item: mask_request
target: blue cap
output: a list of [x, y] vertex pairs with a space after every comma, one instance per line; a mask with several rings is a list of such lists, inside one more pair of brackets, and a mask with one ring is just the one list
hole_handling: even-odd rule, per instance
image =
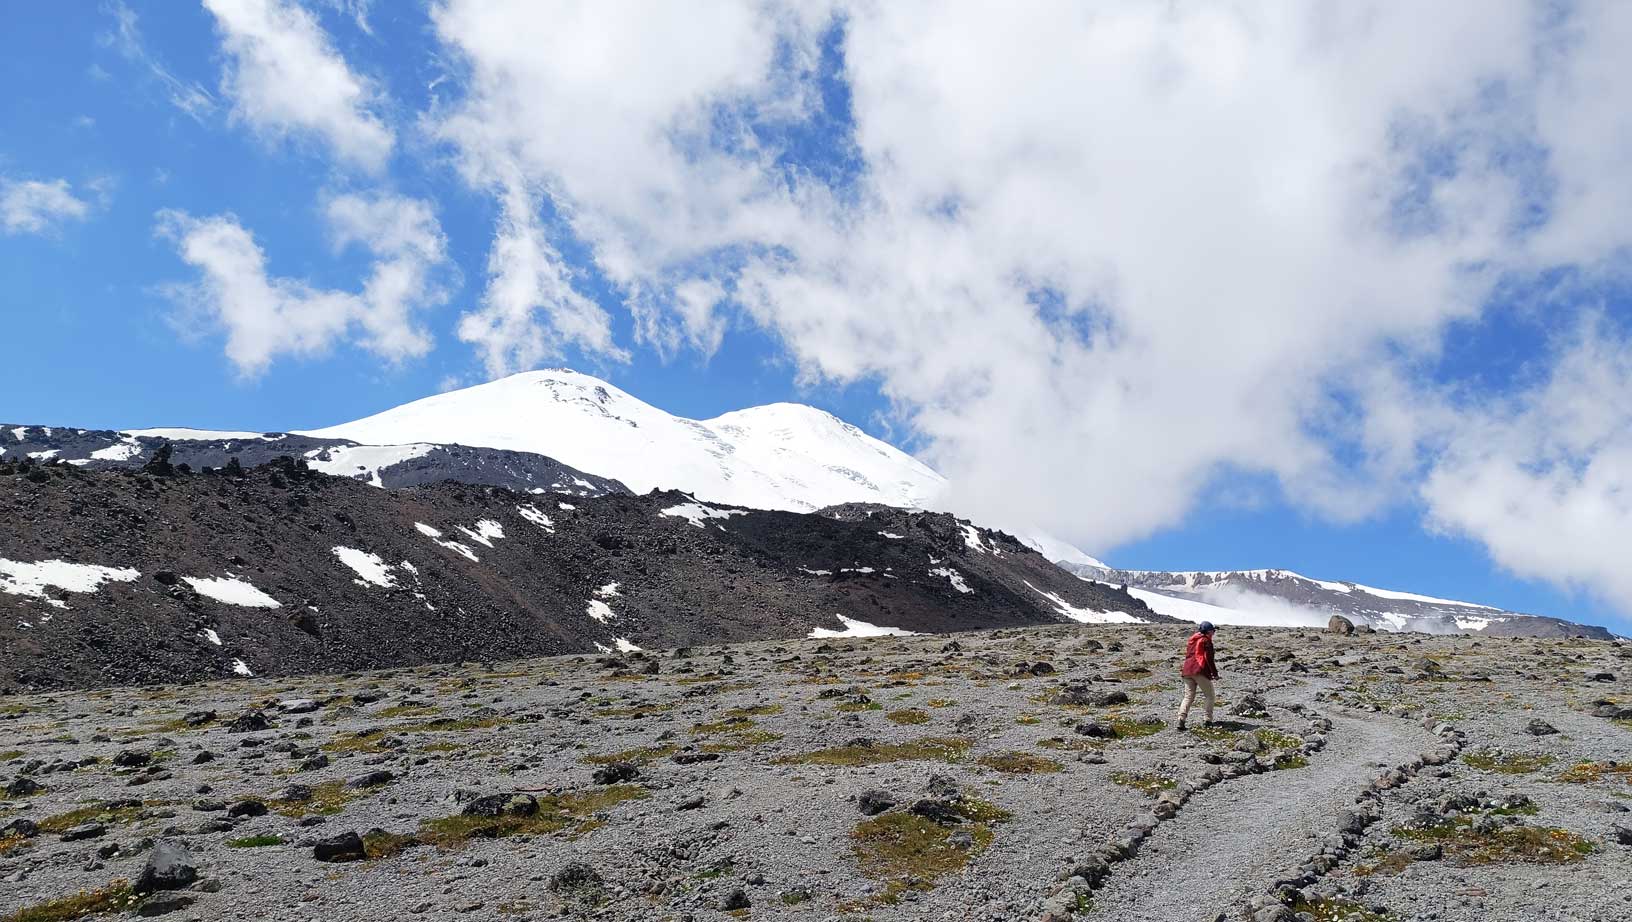
[[1199, 623], [1197, 629], [1201, 633], [1211, 633], [1215, 631], [1215, 626], [1212, 622], [1203, 620]]

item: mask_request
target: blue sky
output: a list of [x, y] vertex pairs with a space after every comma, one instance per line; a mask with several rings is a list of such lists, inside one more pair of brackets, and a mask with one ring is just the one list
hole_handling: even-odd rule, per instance
[[1039, 521], [1119, 566], [1155, 569], [1281, 568], [1632, 628], [1632, 578], [1611, 548], [1632, 543], [1632, 368], [1628, 368], [1632, 74], [1611, 41], [1625, 5], [1566, 3], [1544, 18], [1527, 3], [1447, 4], [1424, 21], [1386, 3], [1370, 20], [1310, 9], [1245, 16], [1109, 4], [1097, 19], [1043, 3], [990, 22], [979, 8], [721, 4], [699, 11], [462, 2], [385, 4], [358, 0], [212, 0], [16, 6], [0, 31], [0, 69], [18, 91], [0, 98], [0, 300], [8, 347], [0, 419], [35, 424], [293, 429], [335, 424], [444, 389], [531, 367], [565, 365], [601, 376], [665, 410], [695, 418], [780, 399], [816, 404], [926, 458], [960, 484], [959, 508], [992, 519]]

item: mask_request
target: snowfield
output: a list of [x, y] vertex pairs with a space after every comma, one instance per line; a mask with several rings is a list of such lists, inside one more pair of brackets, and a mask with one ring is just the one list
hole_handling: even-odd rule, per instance
[[332, 549], [337, 558], [359, 576], [358, 583], [372, 585], [384, 588], [394, 588], [396, 584], [395, 576], [390, 572], [391, 567], [377, 555], [357, 549], [343, 546], [337, 546]]
[[853, 619], [841, 614], [833, 615], [844, 627], [840, 630], [815, 627], [807, 636], [811, 639], [858, 637], [901, 636], [912, 636], [915, 632], [893, 627], [878, 626], [861, 620]]
[[94, 593], [105, 581], [127, 582], [134, 581], [141, 574], [134, 569], [75, 563], [59, 560], [48, 560], [30, 563], [0, 558], [0, 592], [44, 599], [47, 586], [74, 593]]

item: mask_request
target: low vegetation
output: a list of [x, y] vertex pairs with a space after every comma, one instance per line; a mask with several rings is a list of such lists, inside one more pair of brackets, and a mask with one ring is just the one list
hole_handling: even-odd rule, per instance
[[990, 754], [982, 756], [977, 760], [978, 763], [1001, 773], [1018, 774], [1052, 773], [1062, 771], [1063, 767], [1060, 763], [1050, 759], [1018, 751], [1010, 751]]
[[1490, 750], [1480, 750], [1462, 754], [1462, 761], [1472, 767], [1485, 771], [1506, 774], [1525, 774], [1534, 772], [1553, 764], [1555, 760], [1553, 756], [1545, 754], [1506, 753]]
[[636, 785], [618, 784], [581, 792], [539, 796], [537, 812], [526, 816], [510, 815], [491, 817], [460, 814], [424, 821], [416, 838], [419, 842], [445, 849], [458, 847], [471, 838], [499, 838], [517, 835], [547, 835], [569, 830], [574, 834], [591, 831], [597, 824], [592, 815], [623, 802], [649, 796], [645, 789]]
[[119, 880], [97, 890], [80, 892], [71, 896], [63, 897], [24, 907], [0, 917], [0, 922], [68, 922], [96, 914], [125, 911], [138, 900], [128, 882]]
[[908, 892], [931, 890], [938, 879], [961, 869], [974, 857], [989, 847], [994, 837], [993, 827], [1007, 820], [1011, 815], [992, 804], [971, 798], [963, 798], [953, 802], [953, 809], [962, 822], [940, 823], [910, 812], [892, 812], [860, 822], [852, 832], [853, 851], [863, 875], [884, 884], [884, 891], [874, 898], [874, 902], [896, 903]]
[[1563, 829], [1513, 825], [1482, 831], [1471, 817], [1457, 815], [1423, 827], [1399, 827], [1393, 830], [1396, 836], [1406, 840], [1439, 844], [1449, 856], [1465, 864], [1476, 865], [1503, 863], [1562, 864], [1579, 861], [1595, 849], [1589, 840]]
[[956, 738], [927, 737], [901, 743], [883, 743], [853, 744], [782, 757], [775, 760], [777, 764], [801, 764], [843, 766], [858, 766], [903, 761], [925, 761], [958, 762], [963, 760], [971, 744], [967, 739]]

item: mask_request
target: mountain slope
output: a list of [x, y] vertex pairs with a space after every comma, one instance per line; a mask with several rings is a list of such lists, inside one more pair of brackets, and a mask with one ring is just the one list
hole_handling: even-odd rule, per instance
[[312, 471], [303, 461], [284, 460], [235, 475], [220, 471], [165, 475], [126, 470], [96, 471], [59, 462], [0, 465], [0, 690], [314, 672], [410, 664], [811, 636], [856, 636], [887, 631], [935, 632], [1047, 623], [1165, 620], [1123, 592], [1079, 581], [1011, 537], [936, 513], [853, 505], [815, 514], [736, 509], [675, 493], [565, 497], [446, 482], [392, 490]]
[[445, 480], [504, 487], [525, 492], [591, 496], [631, 492], [618, 481], [581, 471], [539, 454], [463, 446], [422, 443], [376, 446], [341, 440], [280, 433], [224, 432], [176, 428], [117, 431], [0, 424], [0, 459], [58, 461], [93, 470], [140, 468], [168, 444], [171, 463], [196, 469], [225, 467], [233, 457], [244, 467], [258, 466], [285, 456], [301, 458], [320, 473], [356, 479], [385, 488], [413, 486]]
[[613, 477], [642, 493], [655, 489], [681, 489], [712, 501], [763, 509], [808, 511], [843, 502], [873, 502], [902, 507], [930, 506], [946, 485], [943, 477], [905, 453], [824, 412], [796, 404], [776, 404], [731, 412], [710, 420], [691, 420], [671, 415], [595, 378], [564, 369], [517, 374], [500, 380], [415, 401], [361, 420], [312, 431], [306, 435], [380, 445], [422, 442], [486, 447], [545, 454], [573, 467]]
[[1372, 587], [1352, 582], [1314, 579], [1287, 570], [1205, 571], [1182, 572], [1119, 570], [1089, 566], [1067, 566], [1083, 578], [1109, 585], [1126, 586], [1129, 592], [1163, 614], [1191, 621], [1209, 620], [1222, 624], [1269, 625], [1323, 625], [1334, 613], [1379, 630], [1449, 634], [1454, 633], [1505, 636], [1580, 637], [1607, 639], [1613, 636], [1604, 628], [1579, 624], [1552, 617], [1515, 612], [1479, 604]]

